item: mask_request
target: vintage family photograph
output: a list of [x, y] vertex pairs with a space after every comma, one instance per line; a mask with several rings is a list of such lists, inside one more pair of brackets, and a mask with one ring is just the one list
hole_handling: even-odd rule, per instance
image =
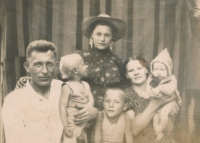
[[6, 143], [200, 143], [200, 0], [0, 0], [0, 99], [1, 103], [0, 110], [0, 143]]

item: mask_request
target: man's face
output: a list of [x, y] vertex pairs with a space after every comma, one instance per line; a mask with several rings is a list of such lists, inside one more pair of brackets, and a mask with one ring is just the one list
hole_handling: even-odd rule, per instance
[[28, 59], [28, 60], [24, 65], [27, 72], [30, 73], [32, 80], [31, 79], [31, 84], [44, 87], [45, 86], [49, 86], [52, 80], [53, 79], [57, 64], [56, 62], [56, 58], [54, 54], [51, 50], [46, 51], [48, 52], [33, 51]]

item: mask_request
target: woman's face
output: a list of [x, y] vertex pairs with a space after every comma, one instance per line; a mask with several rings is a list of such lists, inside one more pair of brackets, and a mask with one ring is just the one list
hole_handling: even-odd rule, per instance
[[105, 25], [97, 25], [94, 29], [92, 33], [91, 37], [93, 41], [93, 43], [95, 47], [96, 48], [100, 50], [103, 50], [109, 47], [112, 42], [112, 37], [113, 39], [112, 32], [112, 31], [110, 27]]
[[127, 64], [126, 69], [126, 74], [127, 78], [132, 82], [130, 83], [138, 85], [145, 83], [147, 78], [146, 75], [148, 72], [146, 68], [142, 66], [139, 62], [139, 60], [132, 60]]

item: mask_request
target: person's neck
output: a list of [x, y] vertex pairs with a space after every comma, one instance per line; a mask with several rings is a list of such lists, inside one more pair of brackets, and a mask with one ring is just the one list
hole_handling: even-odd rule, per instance
[[70, 79], [69, 80], [69, 81], [74, 82], [81, 82], [81, 78], [78, 76], [74, 76]]
[[34, 83], [31, 79], [30, 84], [35, 91], [40, 95], [47, 99], [48, 99], [49, 95], [50, 87], [50, 85], [46, 86], [41, 86], [35, 83]]
[[133, 90], [137, 92], [146, 91], [146, 81], [143, 83], [138, 85], [134, 84], [132, 84], [132, 88], [135, 89]]
[[115, 117], [111, 117], [107, 116], [107, 118], [110, 122], [110, 123], [114, 124], [117, 123], [118, 120], [120, 116], [120, 115]]

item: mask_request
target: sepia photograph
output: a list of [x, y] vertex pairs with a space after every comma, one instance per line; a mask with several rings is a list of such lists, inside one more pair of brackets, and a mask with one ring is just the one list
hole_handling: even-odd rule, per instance
[[200, 0], [0, 0], [0, 99], [1, 103], [0, 110], [0, 143], [200, 143]]

